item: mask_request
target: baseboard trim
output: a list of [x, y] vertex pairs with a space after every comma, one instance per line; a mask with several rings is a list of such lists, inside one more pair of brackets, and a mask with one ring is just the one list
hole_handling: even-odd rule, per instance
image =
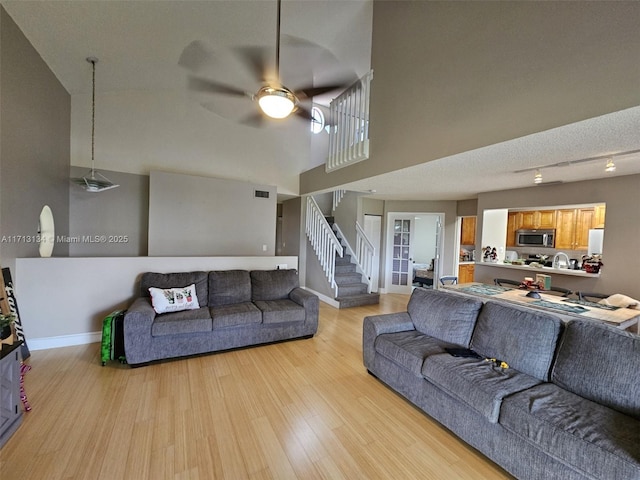
[[102, 335], [101, 332], [89, 332], [80, 334], [66, 335], [51, 337], [46, 337], [31, 339], [27, 339], [27, 344], [30, 351], [42, 350], [87, 344], [101, 342]]
[[339, 308], [339, 302], [338, 302], [334, 299], [320, 293], [314, 290], [307, 287], [304, 287], [304, 289], [318, 296], [321, 301], [328, 304], [333, 307], [335, 308]]

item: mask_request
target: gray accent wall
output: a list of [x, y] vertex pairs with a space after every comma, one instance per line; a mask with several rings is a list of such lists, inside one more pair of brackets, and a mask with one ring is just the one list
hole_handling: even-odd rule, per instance
[[[114, 189], [91, 193], [74, 184], [70, 185], [69, 196], [70, 201], [69, 212], [69, 256], [97, 257], [110, 256], [116, 257], [137, 256], [147, 256], [148, 246], [149, 176], [101, 170], [97, 170], [120, 187]], [[82, 177], [88, 173], [88, 169], [83, 167], [71, 167], [71, 177]]]
[[[0, 232], [5, 241], [0, 243], [0, 260], [3, 267], [14, 269], [16, 257], [39, 257], [38, 244], [32, 241], [37, 234], [40, 213], [44, 205], [49, 205], [53, 213], [56, 232], [67, 232], [69, 228], [69, 169], [70, 147], [70, 96], [4, 9], [0, 6]], [[67, 243], [55, 244], [53, 256], [67, 256], [69, 251]]]
[[[276, 222], [276, 186], [260, 185], [235, 180], [152, 171], [150, 175], [148, 250], [149, 256], [270, 256], [275, 254]], [[255, 198], [255, 190], [267, 191], [270, 198]]]
[[370, 159], [327, 174], [322, 165], [303, 173], [300, 180], [300, 194], [310, 194], [362, 179], [535, 133], [639, 105], [640, 99], [638, 58], [640, 2], [482, 2], [376, 1], [373, 6], [372, 67], [375, 75], [371, 85]]

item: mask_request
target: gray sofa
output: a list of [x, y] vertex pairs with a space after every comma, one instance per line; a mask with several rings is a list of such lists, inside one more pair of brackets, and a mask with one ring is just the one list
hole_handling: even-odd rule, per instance
[[[165, 274], [148, 272], [141, 275], [140, 295], [128, 309], [124, 319], [124, 340], [127, 362], [133, 366], [157, 360], [193, 355], [303, 337], [311, 337], [316, 333], [318, 324], [319, 301], [317, 296], [299, 287], [297, 270], [227, 270], [223, 271], [171, 273]], [[156, 314], [150, 298], [149, 287], [164, 289], [187, 286], [195, 283], [197, 297], [200, 308], [168, 313]]]
[[[363, 325], [363, 349], [364, 363], [369, 372], [519, 479], [543, 479], [640, 480], [640, 337], [594, 321], [573, 320], [564, 325], [557, 317], [493, 301], [486, 302], [448, 292], [418, 288], [414, 290], [405, 312], [365, 317]], [[455, 357], [444, 349], [453, 347], [466, 347], [478, 353], [481, 358]], [[500, 361], [505, 361], [509, 368], [501, 368]]]

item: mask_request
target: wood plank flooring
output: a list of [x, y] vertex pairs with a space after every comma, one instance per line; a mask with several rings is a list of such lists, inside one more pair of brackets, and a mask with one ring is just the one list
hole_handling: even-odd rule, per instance
[[319, 333], [313, 338], [161, 363], [134, 369], [114, 363], [101, 367], [98, 344], [94, 344], [33, 352], [28, 362], [34, 368], [26, 375], [25, 386], [33, 410], [25, 414], [23, 424], [0, 451], [0, 478], [16, 480], [99, 479], [111, 480], [172, 479], [455, 479], [492, 480], [513, 478], [366, 372], [362, 362], [362, 318], [367, 315], [405, 310], [408, 295], [381, 295], [381, 304], [340, 310], [321, 304]]

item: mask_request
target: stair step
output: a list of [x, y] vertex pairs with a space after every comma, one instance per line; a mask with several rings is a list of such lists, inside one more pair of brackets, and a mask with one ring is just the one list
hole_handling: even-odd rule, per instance
[[354, 272], [350, 272], [346, 273], [336, 273], [334, 276], [337, 285], [342, 285], [357, 284], [362, 283], [362, 275], [358, 273]]
[[354, 283], [350, 284], [338, 284], [338, 297], [343, 297], [362, 294], [367, 292], [368, 286], [363, 283]]
[[343, 257], [336, 257], [335, 261], [335, 265], [345, 265], [352, 264], [351, 260], [351, 256], [345, 253]]
[[339, 309], [366, 305], [379, 304], [379, 293], [365, 293], [363, 294], [355, 295], [351, 295], [343, 297], [337, 297], [336, 299], [339, 303]]
[[335, 273], [337, 274], [348, 273], [352, 273], [356, 271], [357, 267], [355, 264], [351, 263], [347, 264], [342, 264], [340, 265], [336, 264], [335, 267]]

